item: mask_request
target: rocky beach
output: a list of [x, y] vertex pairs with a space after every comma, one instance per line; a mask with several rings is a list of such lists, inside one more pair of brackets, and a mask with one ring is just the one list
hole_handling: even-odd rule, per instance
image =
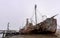
[[[36, 34], [24, 35], [20, 35], [8, 36], [8, 38], [60, 38], [60, 30], [57, 30], [55, 34]], [[7, 38], [6, 36], [5, 38]]]

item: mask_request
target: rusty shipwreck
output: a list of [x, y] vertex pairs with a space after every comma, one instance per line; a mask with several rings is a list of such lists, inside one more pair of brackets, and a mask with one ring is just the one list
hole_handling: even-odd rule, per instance
[[36, 11], [37, 5], [35, 5], [35, 18], [36, 24], [34, 26], [33, 23], [29, 23], [28, 18], [26, 21], [26, 26], [25, 24], [24, 28], [23, 28], [18, 31], [22, 34], [34, 34], [47, 33], [56, 33], [57, 27], [57, 19], [53, 18], [57, 15], [55, 15], [49, 18], [47, 18], [43, 21], [39, 23], [37, 23], [37, 18]]

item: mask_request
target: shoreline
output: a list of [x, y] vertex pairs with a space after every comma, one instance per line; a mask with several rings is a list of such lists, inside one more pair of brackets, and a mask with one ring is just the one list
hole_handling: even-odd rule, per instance
[[60, 38], [60, 30], [57, 30], [55, 34], [36, 34], [24, 35], [19, 35], [9, 36], [5, 37], [5, 38], [9, 37], [7, 38], [21, 38], [19, 37], [24, 38], [31, 38], [29, 37], [34, 38], [34, 37], [39, 38]]

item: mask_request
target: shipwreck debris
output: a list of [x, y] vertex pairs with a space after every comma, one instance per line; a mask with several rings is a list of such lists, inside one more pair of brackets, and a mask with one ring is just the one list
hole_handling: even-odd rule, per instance
[[53, 18], [58, 15], [55, 15], [50, 18], [45, 18], [47, 19], [42, 22], [38, 23], [37, 22], [37, 15], [36, 11], [37, 5], [35, 5], [35, 20], [36, 24], [34, 26], [33, 23], [29, 23], [28, 19], [27, 19], [25, 27], [19, 30], [20, 33], [23, 34], [31, 34], [35, 33], [33, 34], [45, 33], [56, 33], [57, 27], [57, 19]]

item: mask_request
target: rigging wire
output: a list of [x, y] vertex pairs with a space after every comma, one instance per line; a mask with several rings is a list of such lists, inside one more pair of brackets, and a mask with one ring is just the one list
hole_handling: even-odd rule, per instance
[[[31, 16], [30, 20], [32, 24], [32, 22], [35, 24], [35, 21], [34, 20], [35, 20], [35, 17], [34, 16], [35, 16], [35, 11], [37, 12], [37, 18], [36, 19], [38, 21], [38, 19], [40, 19], [41, 18], [42, 21], [48, 17], [46, 15], [42, 15], [42, 13], [40, 13], [40, 11], [38, 10], [37, 9], [35, 10], [35, 6], [33, 12], [32, 16]], [[42, 17], [39, 18], [38, 15]], [[34, 18], [33, 17], [34, 17]], [[33, 19], [34, 19], [34, 20]]]
[[[36, 16], [34, 15], [35, 13], [35, 8], [33, 12], [33, 13], [30, 19], [32, 23], [33, 21], [35, 25], [35, 22], [33, 20], [33, 16]], [[38, 16], [38, 13], [41, 17], [43, 16], [42, 13], [38, 12], [40, 11], [36, 9], [37, 15]], [[37, 20], [38, 18], [37, 16]]]
[[42, 21], [46, 19], [47, 17], [48, 16], [41, 14], [43, 13], [38, 12], [40, 11], [38, 9], [37, 11], [42, 18]]

